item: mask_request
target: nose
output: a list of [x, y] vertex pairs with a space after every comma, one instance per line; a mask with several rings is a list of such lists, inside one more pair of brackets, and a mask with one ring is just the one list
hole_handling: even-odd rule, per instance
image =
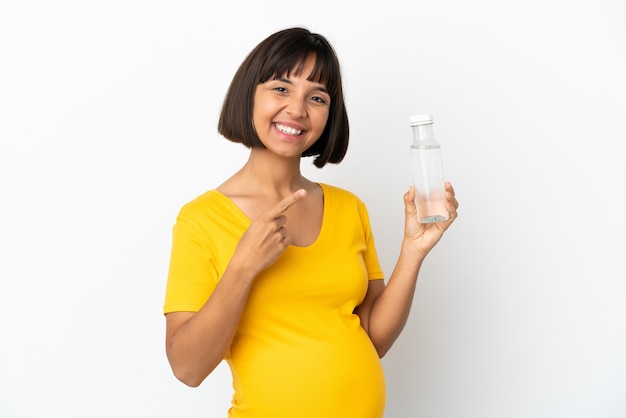
[[298, 95], [293, 95], [287, 104], [286, 110], [291, 116], [296, 117], [305, 117], [307, 114], [305, 98]]

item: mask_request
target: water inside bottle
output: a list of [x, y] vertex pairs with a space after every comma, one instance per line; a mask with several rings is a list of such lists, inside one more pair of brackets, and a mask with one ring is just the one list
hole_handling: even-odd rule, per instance
[[431, 223], [444, 221], [448, 219], [449, 217], [446, 207], [446, 201], [436, 197], [436, 200], [432, 200], [424, 196], [416, 196], [415, 200], [418, 214], [418, 219], [420, 223]]
[[438, 145], [428, 145], [418, 146], [412, 145], [410, 153], [414, 184], [416, 194], [415, 199], [418, 215], [418, 219], [420, 223], [429, 223], [445, 221], [450, 217], [446, 209], [445, 189], [442, 164], [441, 159], [441, 151]]

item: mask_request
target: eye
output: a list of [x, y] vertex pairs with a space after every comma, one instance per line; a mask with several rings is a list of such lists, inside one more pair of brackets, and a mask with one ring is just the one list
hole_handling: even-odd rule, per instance
[[321, 104], [326, 104], [327, 102], [327, 101], [324, 97], [318, 96], [313, 96], [311, 99], [316, 102], [320, 103]]
[[285, 87], [281, 86], [277, 86], [272, 89], [274, 90], [281, 93], [286, 93], [287, 91], [287, 89]]

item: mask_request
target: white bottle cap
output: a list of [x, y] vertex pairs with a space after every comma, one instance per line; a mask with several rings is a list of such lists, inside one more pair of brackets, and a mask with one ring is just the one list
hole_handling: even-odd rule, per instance
[[433, 119], [432, 114], [417, 114], [419, 115], [414, 115], [410, 117], [410, 126], [429, 124], [433, 123]]

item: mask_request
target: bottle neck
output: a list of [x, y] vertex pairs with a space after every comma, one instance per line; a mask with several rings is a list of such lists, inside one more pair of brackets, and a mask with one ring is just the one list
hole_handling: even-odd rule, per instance
[[434, 133], [433, 124], [432, 123], [428, 124], [424, 124], [411, 126], [412, 131], [413, 135], [413, 145], [433, 145], [437, 144], [434, 137]]

